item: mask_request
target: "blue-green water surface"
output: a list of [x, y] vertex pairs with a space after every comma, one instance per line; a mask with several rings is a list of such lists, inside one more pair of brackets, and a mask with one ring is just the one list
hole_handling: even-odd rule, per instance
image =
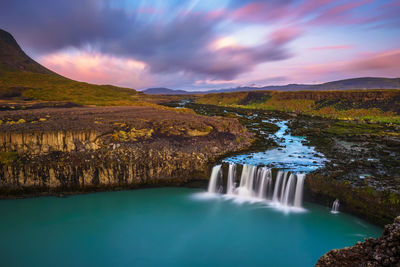
[[161, 188], [80, 195], [64, 198], [46, 197], [17, 200], [0, 200], [0, 266], [313, 266], [320, 256], [328, 250], [351, 245], [365, 237], [375, 237], [380, 235], [382, 230], [359, 219], [342, 213], [334, 215], [330, 213], [328, 208], [305, 202], [306, 213], [285, 213], [260, 203], [237, 203], [223, 198], [199, 199], [196, 195], [200, 190], [180, 188]]

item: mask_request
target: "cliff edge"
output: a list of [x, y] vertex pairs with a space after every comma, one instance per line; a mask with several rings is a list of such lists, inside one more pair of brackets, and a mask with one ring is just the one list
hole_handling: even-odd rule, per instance
[[393, 224], [389, 224], [385, 226], [384, 231], [381, 237], [374, 239], [373, 238], [367, 239], [363, 242], [359, 242], [354, 246], [341, 249], [335, 249], [326, 253], [320, 258], [315, 266], [319, 267], [326, 266], [374, 266], [400, 266], [400, 216], [395, 219]]

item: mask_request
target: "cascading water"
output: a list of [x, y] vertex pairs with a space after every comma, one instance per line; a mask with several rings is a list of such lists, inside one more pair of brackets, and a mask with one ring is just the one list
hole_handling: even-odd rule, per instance
[[338, 199], [336, 199], [333, 203], [331, 213], [338, 213], [339, 211], [339, 207], [340, 203]]
[[289, 201], [291, 196], [292, 196], [291, 192], [292, 190], [292, 186], [294, 183], [295, 178], [296, 180], [296, 175], [294, 174], [290, 174], [289, 178], [286, 185], [283, 197], [283, 201], [280, 202], [285, 206], [289, 206]]
[[261, 199], [268, 199], [269, 195], [269, 193], [272, 181], [272, 173], [270, 169], [264, 167], [259, 169], [258, 182], [258, 188], [257, 197]]
[[287, 185], [287, 181], [289, 174], [288, 172], [285, 172], [283, 177], [282, 186], [281, 184], [280, 199], [280, 203], [282, 203], [284, 199], [284, 193]]
[[208, 193], [218, 193], [218, 180], [222, 173], [221, 170], [221, 165], [215, 165], [212, 170], [208, 187]]
[[236, 164], [232, 163], [230, 163], [229, 166], [228, 174], [227, 187], [227, 194], [230, 195], [234, 194], [235, 189], [236, 171]]
[[297, 181], [295, 195], [294, 202], [294, 206], [299, 208], [302, 207], [303, 191], [304, 182], [305, 174], [297, 174]]
[[279, 202], [279, 198], [278, 194], [280, 186], [281, 180], [284, 174], [284, 172], [279, 170], [277, 175], [275, 184], [273, 193], [273, 197], [272, 201], [275, 202]]
[[[245, 199], [249, 199], [259, 201], [265, 201], [268, 203], [274, 203], [279, 206], [300, 208], [302, 207], [303, 189], [305, 174], [296, 174], [282, 171], [278, 171], [274, 184], [272, 173], [272, 170], [266, 167], [260, 167], [244, 164], [240, 178], [240, 183], [238, 187], [235, 186], [236, 174], [236, 164], [230, 163], [229, 165], [227, 181], [226, 194], [232, 197], [237, 197]], [[208, 190], [209, 193], [217, 193], [220, 185], [218, 182], [222, 176], [222, 172], [221, 165], [216, 165], [212, 170]]]
[[236, 194], [243, 197], [251, 197], [255, 196], [254, 187], [254, 177], [256, 173], [257, 169], [257, 166], [253, 166], [245, 164], [242, 171], [240, 185], [238, 189], [237, 187]]

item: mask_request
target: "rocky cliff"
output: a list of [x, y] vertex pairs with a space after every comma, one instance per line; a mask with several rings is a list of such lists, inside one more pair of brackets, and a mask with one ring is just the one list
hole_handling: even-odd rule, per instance
[[372, 239], [374, 238], [367, 239], [363, 242], [359, 242], [352, 247], [348, 247], [341, 249], [335, 249], [329, 252], [328, 252], [319, 259], [316, 265], [317, 267], [328, 266], [400, 266], [400, 217], [397, 217], [393, 224], [386, 225], [383, 233], [380, 238]]
[[144, 107], [119, 107], [105, 108], [83, 107], [81, 108], [63, 108], [9, 111], [1, 112], [0, 137], [1, 158], [0, 163], [0, 192], [3, 197], [25, 194], [31, 195], [43, 192], [49, 193], [68, 191], [80, 191], [111, 188], [129, 188], [147, 184], [179, 184], [191, 179], [206, 179], [208, 175], [208, 163], [223, 154], [245, 148], [250, 145], [253, 135], [240, 125], [237, 120], [217, 117], [203, 117], [184, 110], [178, 112], [171, 109]]

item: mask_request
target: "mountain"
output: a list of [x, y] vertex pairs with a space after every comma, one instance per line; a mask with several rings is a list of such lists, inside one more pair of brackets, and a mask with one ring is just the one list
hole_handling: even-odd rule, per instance
[[360, 78], [355, 78], [335, 81], [319, 84], [309, 85], [311, 84], [292, 84], [277, 86], [251, 87], [242, 87], [221, 89], [205, 91], [191, 91], [177, 90], [162, 88], [154, 88], [157, 89], [163, 89], [161, 90], [153, 90], [149, 89], [142, 91], [147, 94], [202, 94], [215, 93], [236, 92], [259, 91], [301, 91], [310, 90], [314, 91], [339, 90], [349, 90], [372, 89], [400, 89], [400, 78], [392, 78], [370, 77], [362, 77]]
[[0, 29], [0, 99], [24, 100], [59, 101], [66, 101], [84, 105], [136, 105], [139, 101], [138, 96], [138, 92], [132, 89], [119, 87], [108, 85], [96, 85], [72, 80], [55, 73], [41, 65], [28, 56], [21, 48], [13, 36], [9, 33]]
[[4, 30], [0, 29], [0, 70], [7, 71], [15, 71], [19, 72], [23, 71], [30, 72], [46, 74], [55, 74], [46, 68], [36, 62], [29, 57], [24, 52], [20, 47], [12, 35]]
[[177, 95], [188, 94], [192, 94], [195, 92], [190, 92], [182, 90], [177, 90], [166, 88], [149, 88], [141, 91], [146, 94], [157, 95]]
[[292, 84], [281, 86], [268, 86], [256, 88], [253, 88], [253, 90], [267, 90], [288, 91], [311, 90], [317, 90], [321, 91], [326, 90], [342, 90], [377, 89], [396, 89], [400, 88], [400, 78], [392, 78], [370, 77], [362, 77], [360, 78], [355, 78], [335, 81], [319, 84], [312, 85], [302, 84]]

